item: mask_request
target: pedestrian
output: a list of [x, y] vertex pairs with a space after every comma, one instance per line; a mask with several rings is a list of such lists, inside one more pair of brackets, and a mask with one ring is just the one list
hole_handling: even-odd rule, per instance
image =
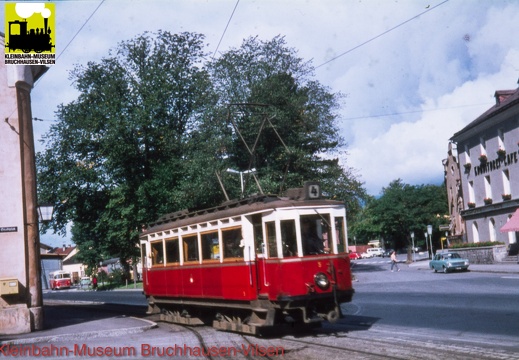
[[400, 270], [397, 263], [396, 253], [397, 252], [393, 251], [390, 256], [391, 262], [391, 272], [395, 271], [393, 269], [395, 266], [397, 270], [397, 271], [401, 271]]
[[97, 291], [97, 279], [95, 275], [92, 280], [92, 286], [94, 291]]

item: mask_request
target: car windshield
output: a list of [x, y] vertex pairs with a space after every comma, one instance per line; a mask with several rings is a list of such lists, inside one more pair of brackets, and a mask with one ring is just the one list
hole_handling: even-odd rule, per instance
[[459, 259], [460, 257], [460, 255], [456, 253], [451, 253], [453, 254], [447, 254], [443, 257], [447, 258], [445, 259], [450, 258], [454, 258]]

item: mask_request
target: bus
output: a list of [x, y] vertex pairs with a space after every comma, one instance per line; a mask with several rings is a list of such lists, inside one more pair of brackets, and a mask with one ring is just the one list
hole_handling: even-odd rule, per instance
[[51, 290], [55, 290], [59, 289], [70, 288], [71, 286], [71, 276], [70, 272], [65, 271], [61, 270], [58, 270], [50, 273], [50, 286]]

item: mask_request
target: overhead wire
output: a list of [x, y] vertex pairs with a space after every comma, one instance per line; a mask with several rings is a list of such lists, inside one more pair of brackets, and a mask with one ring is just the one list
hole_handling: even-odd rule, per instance
[[216, 48], [213, 54], [212, 58], [213, 60], [215, 56], [223, 39], [225, 35], [229, 25], [233, 17], [240, 0], [237, 0], [237, 1], [233, 10], [231, 14], [224, 30]]
[[438, 4], [429, 8], [425, 11], [387, 30], [381, 33], [376, 36], [371, 38], [352, 48], [315, 67], [314, 69], [319, 68], [331, 62], [336, 60], [341, 57], [367, 44], [398, 28], [419, 17], [422, 15], [435, 9], [449, 1], [450, 0], [446, 0]]
[[392, 113], [363, 116], [351, 117], [343, 118], [340, 120], [357, 120], [362, 119], [375, 118], [395, 116], [410, 114], [418, 113], [422, 113], [434, 111], [449, 110], [467, 107], [471, 107], [487, 105], [492, 105], [492, 102], [488, 102], [490, 103], [471, 104], [456, 106], [444, 108], [440, 108], [420, 110], [415, 110], [403, 112]]

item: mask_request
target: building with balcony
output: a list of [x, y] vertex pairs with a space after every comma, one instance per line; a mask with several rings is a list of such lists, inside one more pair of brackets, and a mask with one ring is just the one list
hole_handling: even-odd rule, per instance
[[[453, 135], [450, 139], [457, 149], [459, 180], [454, 176], [446, 177], [447, 191], [452, 193], [452, 198], [449, 194], [451, 214], [451, 226], [456, 220], [456, 208], [459, 213], [459, 225], [464, 223], [465, 229], [458, 227], [451, 235], [460, 235], [465, 242], [501, 241], [508, 245], [518, 242], [518, 232], [501, 232], [500, 230], [508, 221], [513, 220], [514, 213], [519, 207], [519, 89], [495, 91], [496, 104], [489, 109], [465, 127]], [[444, 166], [447, 165], [446, 172], [454, 171], [452, 160], [444, 160]], [[457, 187], [461, 187], [461, 194], [455, 194]]]

